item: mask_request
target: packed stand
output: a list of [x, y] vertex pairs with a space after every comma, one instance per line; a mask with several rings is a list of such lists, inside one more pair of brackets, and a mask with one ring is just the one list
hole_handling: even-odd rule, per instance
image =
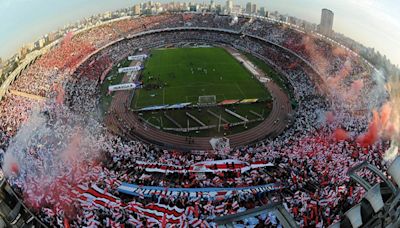
[[[215, 226], [213, 219], [217, 216], [233, 214], [276, 201], [281, 201], [302, 227], [324, 227], [340, 219], [344, 212], [359, 201], [365, 192], [350, 181], [346, 173], [349, 168], [365, 160], [385, 170], [382, 157], [388, 146], [388, 142], [379, 140], [372, 145], [362, 146], [354, 139], [367, 130], [372, 115], [355, 116], [348, 110], [354, 106], [336, 103], [331, 107], [331, 98], [323, 96], [316, 77], [311, 77], [310, 67], [288, 53], [284, 55], [279, 47], [263, 43], [256, 39], [212, 32], [180, 32], [154, 34], [129, 40], [124, 40], [100, 51], [79, 66], [77, 64], [97, 48], [114, 40], [122, 34], [134, 33], [153, 28], [167, 28], [171, 26], [192, 26], [224, 28], [238, 30], [246, 24], [246, 32], [261, 36], [274, 43], [278, 43], [295, 52], [331, 77], [339, 77], [337, 84], [344, 90], [353, 84], [351, 80], [343, 86], [344, 76], [338, 75], [345, 67], [347, 76], [362, 74], [365, 70], [356, 59], [330, 45], [276, 24], [257, 20], [250, 22], [240, 17], [237, 23], [231, 24], [231, 18], [208, 14], [180, 14], [146, 17], [116, 22], [116, 27], [107, 25], [65, 39], [63, 43], [35, 63], [20, 76], [13, 85], [14, 89], [51, 98], [39, 111], [31, 109], [36, 105], [29, 100], [11, 95], [0, 103], [0, 137], [8, 143], [20, 128], [23, 133], [32, 127], [39, 130], [21, 147], [1, 141], [0, 148], [15, 156], [24, 163], [8, 181], [48, 225], [61, 227], [66, 221], [74, 227], [91, 226], [114, 227], [122, 224], [133, 226], [148, 226], [163, 223]], [[293, 125], [275, 139], [260, 142], [256, 145], [236, 148], [225, 154], [208, 151], [201, 153], [186, 153], [165, 150], [137, 141], [127, 141], [110, 133], [100, 124], [101, 116], [96, 115], [98, 106], [98, 81], [103, 71], [112, 64], [116, 64], [137, 48], [162, 46], [176, 41], [190, 42], [232, 43], [235, 47], [264, 57], [285, 75], [293, 88], [298, 106], [293, 116]], [[252, 194], [232, 194], [223, 198], [155, 195], [135, 197], [120, 193], [118, 188], [122, 181], [143, 186], [158, 186], [168, 188], [246, 187], [281, 182], [287, 187], [283, 190], [272, 193]], [[218, 161], [232, 159], [250, 164], [259, 162], [272, 163], [272, 167], [252, 168], [242, 173], [236, 170], [211, 172], [203, 176], [188, 172], [174, 172], [166, 173], [149, 171], [144, 163], [153, 167], [172, 166], [187, 167], [203, 161]], [[242, 226], [278, 225], [275, 214], [264, 214], [258, 217], [239, 222]], [[361, 94], [367, 95], [369, 87], [378, 86], [363, 74], [364, 86]], [[333, 136], [338, 127], [349, 133], [347, 138], [339, 140]], [[65, 91], [61, 104], [55, 101], [62, 91], [54, 89], [54, 84], [62, 85]], [[168, 219], [159, 215], [159, 207], [167, 208]], [[50, 178], [45, 180], [50, 171], [54, 171]]]

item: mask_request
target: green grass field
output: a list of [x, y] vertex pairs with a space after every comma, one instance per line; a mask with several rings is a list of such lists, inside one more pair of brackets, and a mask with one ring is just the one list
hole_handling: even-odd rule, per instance
[[[266, 118], [271, 112], [273, 103], [269, 91], [257, 79], [253, 78], [249, 71], [223, 48], [209, 47], [211, 48], [181, 48], [155, 49], [151, 51], [151, 56], [145, 61], [145, 68], [141, 74], [144, 87], [136, 90], [130, 107], [135, 110], [148, 106], [189, 102], [198, 103], [198, 96], [215, 95], [218, 102], [227, 99], [250, 99], [257, 98], [260, 102], [249, 104], [237, 104], [224, 106], [202, 107], [192, 107], [176, 110], [147, 111], [136, 113], [148, 123], [159, 127], [165, 131], [186, 136], [193, 136], [212, 137], [225, 135], [227, 136], [244, 131], [258, 125], [261, 117]], [[129, 66], [132, 62], [125, 59], [114, 66], [107, 76], [107, 78], [100, 87], [101, 95], [100, 106], [104, 113], [108, 108], [115, 94], [107, 95], [108, 86], [120, 83], [126, 74], [118, 72], [118, 68]], [[187, 113], [195, 117], [206, 125], [218, 126], [220, 119], [214, 115], [220, 116], [230, 124], [235, 124], [243, 120], [226, 112], [226, 108], [250, 120], [251, 121], [227, 129], [215, 127], [205, 130], [195, 130], [188, 132], [178, 132], [169, 128], [188, 127], [200, 127], [201, 125], [188, 116]], [[241, 53], [249, 60], [285, 90], [290, 93], [281, 76], [268, 65], [261, 60], [247, 53]], [[222, 119], [221, 126], [226, 123]]]
[[[269, 114], [271, 110], [272, 102], [265, 102], [250, 104], [246, 104], [201, 108], [173, 110], [167, 110], [165, 113], [172, 117], [173, 119], [183, 127], [187, 127], [188, 120], [191, 127], [200, 126], [199, 124], [186, 116], [186, 112], [187, 112], [194, 116], [207, 125], [219, 125], [219, 119], [207, 112], [208, 110], [218, 115], [221, 115], [222, 118], [231, 123], [235, 123], [241, 121], [241, 120], [225, 112], [224, 109], [227, 108], [250, 120], [253, 120], [259, 118], [254, 112], [259, 114], [266, 118]], [[171, 131], [171, 133], [187, 136], [203, 137], [210, 136], [210, 137], [235, 134], [258, 125], [260, 121], [244, 124], [243, 125], [235, 126], [226, 131], [222, 126], [218, 132], [218, 128], [214, 128], [200, 131], [192, 131], [188, 133]], [[144, 112], [140, 113], [140, 116], [153, 125], [162, 127], [163, 128], [177, 128], [177, 126], [165, 117], [164, 111], [154, 111], [152, 112]], [[222, 120], [221, 125], [226, 123]], [[253, 114], [249, 111], [253, 111]]]
[[142, 80], [145, 86], [143, 89], [136, 90], [131, 106], [134, 109], [153, 105], [174, 104], [184, 102], [192, 102], [197, 103], [199, 96], [210, 95], [215, 95], [218, 102], [227, 99], [234, 99], [257, 98], [261, 100], [269, 100], [271, 97], [267, 89], [260, 83], [235, 59], [223, 48], [216, 48], [188, 48], [166, 49], [157, 49], [152, 51], [150, 58], [146, 61], [144, 70], [142, 74]]
[[293, 91], [286, 86], [281, 74], [277, 72], [270, 66], [263, 61], [254, 56], [249, 53], [243, 53], [245, 52], [241, 53], [246, 56], [247, 59], [260, 69], [270, 78], [280, 87], [285, 91], [286, 91], [290, 98], [292, 103], [293, 107], [297, 106], [297, 103], [295, 99], [293, 99], [294, 97]]

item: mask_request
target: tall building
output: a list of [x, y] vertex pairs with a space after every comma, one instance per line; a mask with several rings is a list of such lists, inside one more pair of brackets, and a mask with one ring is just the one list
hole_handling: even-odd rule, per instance
[[215, 4], [214, 0], [211, 0], [210, 3], [210, 9], [212, 12], [215, 8]]
[[226, 3], [226, 9], [228, 13], [232, 12], [233, 6], [233, 0], [227, 0]]
[[232, 13], [237, 14], [238, 14], [242, 13], [242, 9], [240, 5], [234, 5], [233, 8]]
[[56, 40], [57, 38], [57, 33], [56, 32], [53, 32], [49, 33], [49, 42], [52, 42]]
[[261, 16], [266, 16], [266, 14], [265, 7], [260, 7], [259, 14]]
[[327, 36], [331, 36], [332, 34], [332, 30], [333, 24], [334, 14], [331, 10], [327, 9], [322, 9], [320, 25], [319, 26], [319, 32], [324, 35]]
[[134, 5], [133, 10], [133, 12], [135, 15], [139, 15], [141, 12], [141, 8], [139, 4], [135, 4], [137, 5]]
[[20, 59], [24, 59], [25, 57], [29, 52], [30, 51], [28, 46], [26, 45], [25, 45], [20, 48], [22, 49], [19, 49], [18, 55]]
[[251, 9], [251, 13], [253, 14], [257, 14], [257, 5], [256, 4], [252, 4]]
[[252, 6], [251, 2], [248, 2], [246, 5], [246, 13], [251, 14], [251, 10]]
[[215, 7], [215, 11], [218, 15], [219, 14], [222, 12], [222, 8], [221, 4], [217, 4]]

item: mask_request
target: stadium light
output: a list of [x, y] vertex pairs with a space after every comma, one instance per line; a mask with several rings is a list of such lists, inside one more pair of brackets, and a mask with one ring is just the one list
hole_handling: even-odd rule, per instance
[[341, 227], [341, 223], [339, 222], [337, 222], [332, 224], [327, 228], [340, 228]]
[[[370, 171], [381, 178], [394, 194], [396, 192], [398, 191], [391, 181], [387, 179], [385, 175], [376, 167], [364, 161], [364, 162], [360, 164], [355, 166], [349, 170], [347, 174], [354, 180], [362, 186], [367, 191], [372, 188], [372, 185], [366, 180], [358, 175], [356, 172], [364, 168], [368, 169]], [[400, 176], [400, 171], [399, 173], [399, 178]]]
[[[48, 227], [43, 223], [33, 214], [29, 210], [19, 198], [4, 178], [0, 180], [0, 227]], [[15, 204], [11, 205], [6, 202], [16, 202]]]
[[400, 186], [400, 156], [394, 160], [388, 169], [389, 176], [390, 175], [393, 179], [395, 183], [396, 183], [399, 188]]
[[349, 219], [351, 223], [353, 228], [357, 228], [362, 226], [363, 224], [361, 214], [361, 205], [359, 204], [350, 209], [345, 213], [346, 217], [349, 218]]
[[[350, 169], [348, 173], [350, 177], [364, 188], [365, 188], [367, 192], [361, 202], [349, 210], [345, 214], [345, 219], [338, 223], [332, 224], [330, 227], [350, 226], [350, 222], [352, 227], [388, 227], [392, 228], [396, 227], [400, 227], [400, 192], [398, 187], [400, 186], [400, 155], [391, 164], [388, 169], [388, 173], [396, 184], [397, 188], [378, 168], [368, 163], [364, 162]], [[373, 185], [366, 180], [355, 173], [364, 168], [365, 168], [372, 172], [376, 175], [380, 177], [383, 182]]]
[[379, 212], [384, 206], [383, 197], [382, 199], [380, 184], [376, 184], [366, 193], [365, 198], [366, 198], [373, 208], [375, 213]]
[[244, 219], [252, 217], [256, 217], [264, 213], [272, 212], [276, 217], [282, 226], [284, 228], [298, 228], [299, 226], [295, 221], [291, 214], [286, 210], [282, 203], [277, 202], [273, 203], [259, 207], [247, 210], [243, 212], [240, 212], [236, 214], [228, 215], [217, 217], [214, 220], [218, 227], [224, 227], [226, 228], [235, 227], [235, 222], [244, 220]]

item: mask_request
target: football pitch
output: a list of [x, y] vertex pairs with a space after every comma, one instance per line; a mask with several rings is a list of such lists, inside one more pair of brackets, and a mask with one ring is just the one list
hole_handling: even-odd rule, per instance
[[151, 51], [150, 57], [146, 60], [141, 79], [143, 83], [144, 87], [135, 91], [131, 106], [134, 109], [156, 105], [174, 104], [188, 102], [198, 103], [198, 96], [216, 95], [216, 102], [228, 99], [249, 99], [270, 100], [271, 97], [267, 89], [251, 75], [249, 71], [223, 48], [211, 47], [205, 48], [183, 48], [155, 49]]

